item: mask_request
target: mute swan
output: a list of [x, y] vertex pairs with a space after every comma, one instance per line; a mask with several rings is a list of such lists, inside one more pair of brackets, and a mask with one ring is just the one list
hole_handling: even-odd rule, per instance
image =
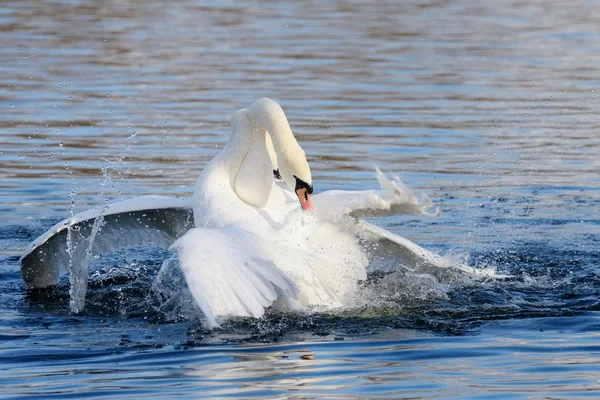
[[376, 244], [385, 246], [395, 258], [408, 265], [424, 264], [443, 267], [444, 263], [440, 257], [401, 237], [359, 220], [360, 218], [401, 213], [423, 213], [432, 204], [427, 197], [417, 200], [411, 191], [398, 180], [390, 181], [377, 169], [381, 190], [351, 191], [327, 191], [312, 196], [313, 188], [311, 172], [303, 150], [297, 142], [281, 107], [271, 99], [263, 99], [233, 114], [231, 138], [222, 151], [207, 165], [198, 178], [194, 196], [187, 199], [147, 196], [115, 203], [78, 214], [57, 224], [33, 242], [21, 258], [22, 277], [30, 289], [56, 284], [62, 271], [69, 270], [72, 290], [71, 310], [77, 312], [83, 310], [90, 256], [106, 254], [122, 248], [143, 245], [168, 247], [175, 256], [164, 264], [176, 262], [183, 272], [190, 291], [206, 318], [208, 327], [217, 327], [219, 318], [227, 316], [262, 316], [266, 308], [272, 305], [293, 309], [306, 306], [329, 307], [343, 304], [347, 296], [355, 290], [357, 282], [365, 279], [371, 255], [366, 249]]

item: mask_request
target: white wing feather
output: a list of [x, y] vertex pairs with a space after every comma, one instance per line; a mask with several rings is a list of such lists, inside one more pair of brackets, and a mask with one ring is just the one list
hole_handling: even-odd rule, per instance
[[217, 318], [227, 316], [246, 316], [261, 317], [266, 309], [278, 298], [278, 294], [296, 299], [298, 294], [294, 282], [272, 262], [274, 250], [265, 242], [253, 233], [238, 228], [216, 229], [204, 229], [196, 228], [190, 230], [169, 248], [177, 255], [189, 289], [198, 305], [206, 317], [209, 328], [218, 327]]
[[433, 213], [426, 212], [433, 205], [431, 201], [424, 193], [420, 200], [414, 194], [397, 176], [392, 179], [387, 178], [380, 169], [375, 166], [376, 174], [381, 190], [345, 191], [337, 190], [320, 193], [312, 197], [313, 203], [320, 220], [339, 225], [345, 225], [362, 239], [368, 242], [378, 242], [378, 253], [385, 253], [389, 261], [398, 261], [403, 265], [415, 268], [424, 267], [430, 267], [443, 268], [448, 266], [448, 262], [441, 257], [421, 247], [405, 238], [363, 221], [356, 221], [365, 218], [402, 214], [421, 214], [433, 216], [440, 215], [440, 211], [437, 207]]
[[23, 278], [30, 288], [41, 288], [58, 283], [59, 275], [66, 271], [69, 263], [80, 262], [79, 258], [87, 251], [94, 255], [103, 255], [125, 248], [146, 245], [166, 248], [193, 226], [193, 219], [191, 207], [191, 199], [183, 199], [152, 196], [144, 196], [103, 206], [77, 214], [56, 224], [30, 244], [20, 261]]
[[393, 180], [389, 179], [375, 166], [381, 189], [377, 190], [348, 191], [336, 190], [326, 191], [315, 195], [311, 198], [316, 210], [317, 214], [321, 220], [335, 223], [347, 215], [357, 220], [367, 218], [400, 214], [422, 214], [436, 216], [441, 212], [436, 208], [433, 214], [427, 212], [428, 208], [432, 207], [432, 202], [424, 193], [420, 200], [414, 195], [413, 191], [409, 188], [396, 176]]

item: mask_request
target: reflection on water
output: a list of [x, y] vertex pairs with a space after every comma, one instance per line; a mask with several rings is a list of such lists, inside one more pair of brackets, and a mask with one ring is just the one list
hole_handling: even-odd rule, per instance
[[[355, 1], [351, 2], [185, 1], [166, 4], [132, 1], [5, 1], [0, 11], [0, 298], [0, 363], [7, 372], [0, 380], [7, 393], [131, 396], [151, 393], [192, 395], [401, 397], [528, 395], [567, 396], [597, 391], [597, 316], [599, 305], [598, 246], [599, 242], [600, 98], [600, 9], [595, 2], [527, 1]], [[385, 281], [387, 287], [404, 285], [385, 316], [373, 318], [367, 309], [347, 317], [323, 316], [280, 322], [276, 316], [264, 321], [235, 323], [221, 333], [207, 333], [181, 322], [162, 321], [155, 311], [139, 310], [162, 257], [141, 251], [108, 259], [101, 267], [130, 270], [94, 282], [88, 316], [67, 316], [63, 308], [65, 289], [46, 298], [26, 292], [18, 272], [18, 257], [31, 239], [69, 213], [116, 198], [122, 199], [144, 194], [190, 195], [196, 176], [228, 139], [228, 120], [233, 111], [265, 95], [280, 101], [311, 164], [316, 190], [375, 187], [372, 164], [401, 175], [410, 186], [427, 192], [445, 214], [437, 219], [388, 218], [376, 222], [437, 251], [467, 256], [475, 266], [492, 264], [518, 277], [512, 282], [448, 287], [427, 276], [413, 282]], [[478, 337], [444, 338], [427, 336], [470, 332], [491, 320], [507, 320], [504, 326]], [[199, 347], [224, 341], [307, 341], [301, 344]], [[363, 340], [373, 336], [391, 341], [333, 341], [335, 337]], [[539, 316], [562, 316], [547, 320], [515, 321]], [[564, 334], [556, 330], [580, 322]], [[315, 337], [332, 341], [314, 344]]]
[[516, 327], [500, 327], [495, 338], [486, 337], [442, 338], [413, 337], [409, 332], [393, 331], [394, 340], [342, 341], [172, 349], [139, 349], [135, 352], [107, 351], [73, 351], [66, 353], [44, 350], [41, 361], [17, 350], [3, 351], [6, 357], [12, 357], [12, 368], [1, 380], [7, 395], [18, 393], [44, 394], [63, 393], [91, 394], [116, 398], [130, 398], [131, 393], [151, 393], [155, 395], [184, 394], [188, 396], [279, 398], [286, 396], [308, 397], [431, 398], [463, 398], [468, 395], [495, 398], [505, 395], [565, 398], [583, 393], [593, 396], [598, 392], [597, 376], [600, 371], [597, 361], [600, 348], [595, 342], [598, 336], [584, 331], [598, 324], [598, 316], [587, 315], [584, 330], [570, 330], [567, 344], [563, 338], [547, 335], [541, 328], [547, 325], [571, 325], [565, 320], [542, 320], [534, 326], [521, 323], [519, 335], [508, 333]]

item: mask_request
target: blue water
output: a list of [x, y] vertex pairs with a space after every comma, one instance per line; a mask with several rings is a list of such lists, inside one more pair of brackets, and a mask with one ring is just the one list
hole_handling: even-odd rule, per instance
[[[13, 359], [13, 367], [1, 380], [8, 393], [41, 394], [70, 394], [74, 397], [103, 396], [113, 398], [125, 398], [147, 394], [195, 398], [208, 396], [221, 397], [331, 397], [508, 398], [520, 396], [547, 396], [561, 398], [578, 395], [596, 397], [594, 387], [599, 371], [597, 356], [600, 348], [585, 331], [584, 325], [593, 330], [598, 328], [598, 318], [589, 316], [582, 319], [581, 330], [569, 330], [569, 344], [558, 338], [558, 333], [534, 330], [526, 324], [516, 324], [498, 331], [493, 336], [461, 337], [413, 337], [409, 334], [396, 332], [393, 339], [345, 341], [324, 341], [308, 340], [304, 342], [209, 346], [184, 345], [173, 347], [132, 346], [127, 349], [116, 347], [102, 350], [76, 347], [60, 351], [48, 348], [34, 355], [23, 352], [6, 351]], [[541, 326], [569, 323], [566, 318], [541, 321]]]
[[[0, 10], [0, 365], [0, 397], [168, 397], [347, 398], [554, 398], [599, 396], [600, 272], [600, 115], [600, 26], [600, 7], [594, 2], [382, 2], [301, 2], [285, 4], [254, 1], [218, 3], [185, 1], [167, 5], [149, 2], [4, 2]], [[51, 290], [30, 292], [20, 278], [19, 257], [32, 240], [62, 218], [105, 202], [149, 194], [190, 196], [198, 173], [228, 140], [228, 120], [233, 111], [267, 95], [280, 102], [310, 163], [316, 190], [376, 188], [372, 164], [399, 177], [417, 192], [426, 192], [444, 213], [439, 217], [388, 217], [372, 221], [437, 253], [465, 261], [475, 268], [492, 268], [512, 278], [475, 280], [437, 273], [404, 272], [370, 276], [353, 308], [330, 313], [284, 314], [271, 311], [262, 319], [233, 319], [214, 332], [205, 330], [190, 304], [162, 304], [150, 288], [168, 252], [142, 247], [93, 261], [85, 312], [70, 314], [68, 278]], [[183, 283], [173, 276], [174, 291]]]

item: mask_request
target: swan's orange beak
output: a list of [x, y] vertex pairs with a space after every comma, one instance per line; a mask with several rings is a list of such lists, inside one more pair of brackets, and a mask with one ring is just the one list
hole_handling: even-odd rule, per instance
[[302, 187], [304, 188], [299, 188], [295, 191], [300, 202], [302, 209], [306, 211], [307, 210], [314, 210], [310, 197], [310, 192], [311, 194], [312, 190], [309, 191], [309, 188]]

